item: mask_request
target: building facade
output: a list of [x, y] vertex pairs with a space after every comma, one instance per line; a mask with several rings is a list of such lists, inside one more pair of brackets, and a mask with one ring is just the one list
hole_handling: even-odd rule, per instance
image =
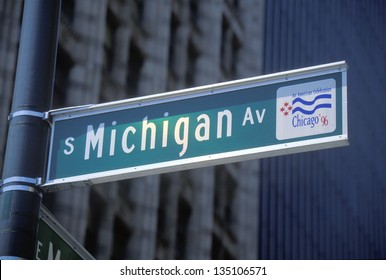
[[385, 92], [386, 88], [385, 71], [386, 63], [386, 6], [384, 1], [302, 1], [265, 1], [264, 73], [269, 73], [343, 60], [348, 63], [348, 126], [350, 146], [341, 148], [267, 159], [261, 160], [259, 246], [259, 258], [266, 259], [386, 259], [386, 192], [385, 173], [386, 147], [382, 129], [386, 124], [385, 111], [381, 108], [386, 100]]
[[[228, 0], [62, 0], [59, 42], [53, 106], [57, 108], [118, 100], [298, 68], [346, 59], [349, 66], [348, 78], [349, 106], [349, 147], [197, 169], [103, 184], [44, 195], [43, 203], [50, 209], [64, 227], [97, 259], [362, 259], [386, 258], [386, 187], [384, 175], [385, 146], [382, 135], [386, 120], [382, 106], [386, 87], [384, 75], [386, 56], [385, 31], [385, 5], [382, 1]], [[23, 1], [0, 0], [0, 163], [2, 167], [17, 57]]]
[[[117, 100], [207, 84], [260, 74], [262, 65], [263, 1], [209, 1], [169, 0], [120, 1], [116, 0], [81, 1], [63, 0], [61, 18], [54, 98], [54, 108]], [[255, 259], [257, 255], [257, 221], [258, 162], [244, 163], [186, 171], [110, 183], [88, 188], [70, 190], [44, 196], [44, 202], [68, 231], [98, 259], [195, 259], [228, 258]], [[20, 30], [22, 1], [1, 1], [1, 6], [9, 25], [3, 28], [7, 44], [1, 54], [11, 60], [3, 71], [2, 80], [7, 83], [1, 97], [7, 99], [1, 111], [4, 115], [1, 132], [6, 133], [6, 118], [12, 94], [12, 84], [17, 53], [18, 35], [10, 30]], [[5, 145], [2, 134], [2, 148]]]

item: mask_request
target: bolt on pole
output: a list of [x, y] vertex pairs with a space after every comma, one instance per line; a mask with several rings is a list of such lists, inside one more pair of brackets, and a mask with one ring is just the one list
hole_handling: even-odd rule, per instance
[[61, 0], [25, 0], [24, 7], [16, 75], [11, 113], [9, 117], [9, 127], [0, 193], [0, 259], [34, 259], [35, 255], [40, 208], [42, 199], [42, 192], [40, 188], [45, 169], [50, 126], [46, 119], [47, 113], [51, 108], [55, 72], [60, 12]]

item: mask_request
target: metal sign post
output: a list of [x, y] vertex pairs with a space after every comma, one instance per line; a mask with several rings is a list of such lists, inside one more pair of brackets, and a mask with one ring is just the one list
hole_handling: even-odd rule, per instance
[[43, 187], [48, 191], [54, 191], [66, 188], [185, 169], [286, 154], [340, 146], [348, 144], [347, 127], [347, 97], [346, 78], [347, 66], [345, 62], [327, 64], [269, 75], [160, 94], [116, 102], [57, 110], [49, 113], [52, 118], [52, 130], [46, 181]]
[[0, 259], [33, 259], [35, 253], [39, 212], [42, 196], [40, 187], [46, 164], [47, 147], [49, 138], [49, 123], [45, 120], [47, 111], [51, 109], [57, 47], [60, 6], [61, 0], [36, 0], [32, 1], [25, 1], [15, 82], [12, 110], [9, 119], [9, 128], [0, 195]]

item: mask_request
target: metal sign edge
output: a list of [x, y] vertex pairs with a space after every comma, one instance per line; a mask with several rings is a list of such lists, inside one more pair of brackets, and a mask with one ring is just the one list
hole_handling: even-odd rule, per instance
[[176, 160], [131, 167], [113, 170], [86, 174], [82, 175], [51, 180], [46, 182], [42, 187], [46, 192], [53, 192], [75, 187], [79, 187], [119, 180], [129, 179], [144, 176], [180, 171], [200, 167], [206, 167], [221, 164], [225, 164], [237, 162], [243, 160], [250, 160], [276, 156], [287, 155], [302, 152], [306, 152], [318, 150], [322, 147], [323, 149], [330, 148], [340, 147], [349, 145], [347, 133], [333, 136], [324, 137], [316, 139], [305, 140], [267, 146], [234, 151]]
[[85, 260], [95, 260], [95, 259], [77, 240], [73, 238], [67, 230], [62, 226], [48, 209], [43, 205], [41, 205], [40, 212], [40, 219], [57, 234], [62, 238], [64, 242], [68, 244], [77, 254]]
[[186, 99], [205, 95], [216, 94], [227, 92], [229, 88], [236, 89], [248, 88], [254, 86], [261, 86], [267, 84], [271, 84], [287, 81], [295, 80], [314, 76], [315, 71], [319, 75], [346, 71], [348, 68], [347, 62], [343, 61], [302, 68], [270, 74], [224, 82], [206, 85], [173, 91], [148, 95], [132, 98], [115, 101], [96, 104], [91, 104], [58, 109], [49, 111], [49, 115], [53, 122], [68, 118], [69, 114], [71, 118], [80, 117], [85, 114], [90, 115], [110, 111], [109, 108], [113, 109], [118, 108], [122, 110], [128, 108], [125, 106], [134, 107], [139, 107], [161, 103], [166, 99], [175, 100], [174, 98], [181, 99]]

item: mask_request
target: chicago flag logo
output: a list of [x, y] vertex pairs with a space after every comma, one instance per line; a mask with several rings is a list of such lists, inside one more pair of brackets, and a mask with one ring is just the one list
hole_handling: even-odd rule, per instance
[[326, 79], [318, 81], [288, 86], [281, 87], [277, 90], [276, 107], [276, 139], [282, 140], [334, 132], [336, 128], [336, 84], [334, 79]]

